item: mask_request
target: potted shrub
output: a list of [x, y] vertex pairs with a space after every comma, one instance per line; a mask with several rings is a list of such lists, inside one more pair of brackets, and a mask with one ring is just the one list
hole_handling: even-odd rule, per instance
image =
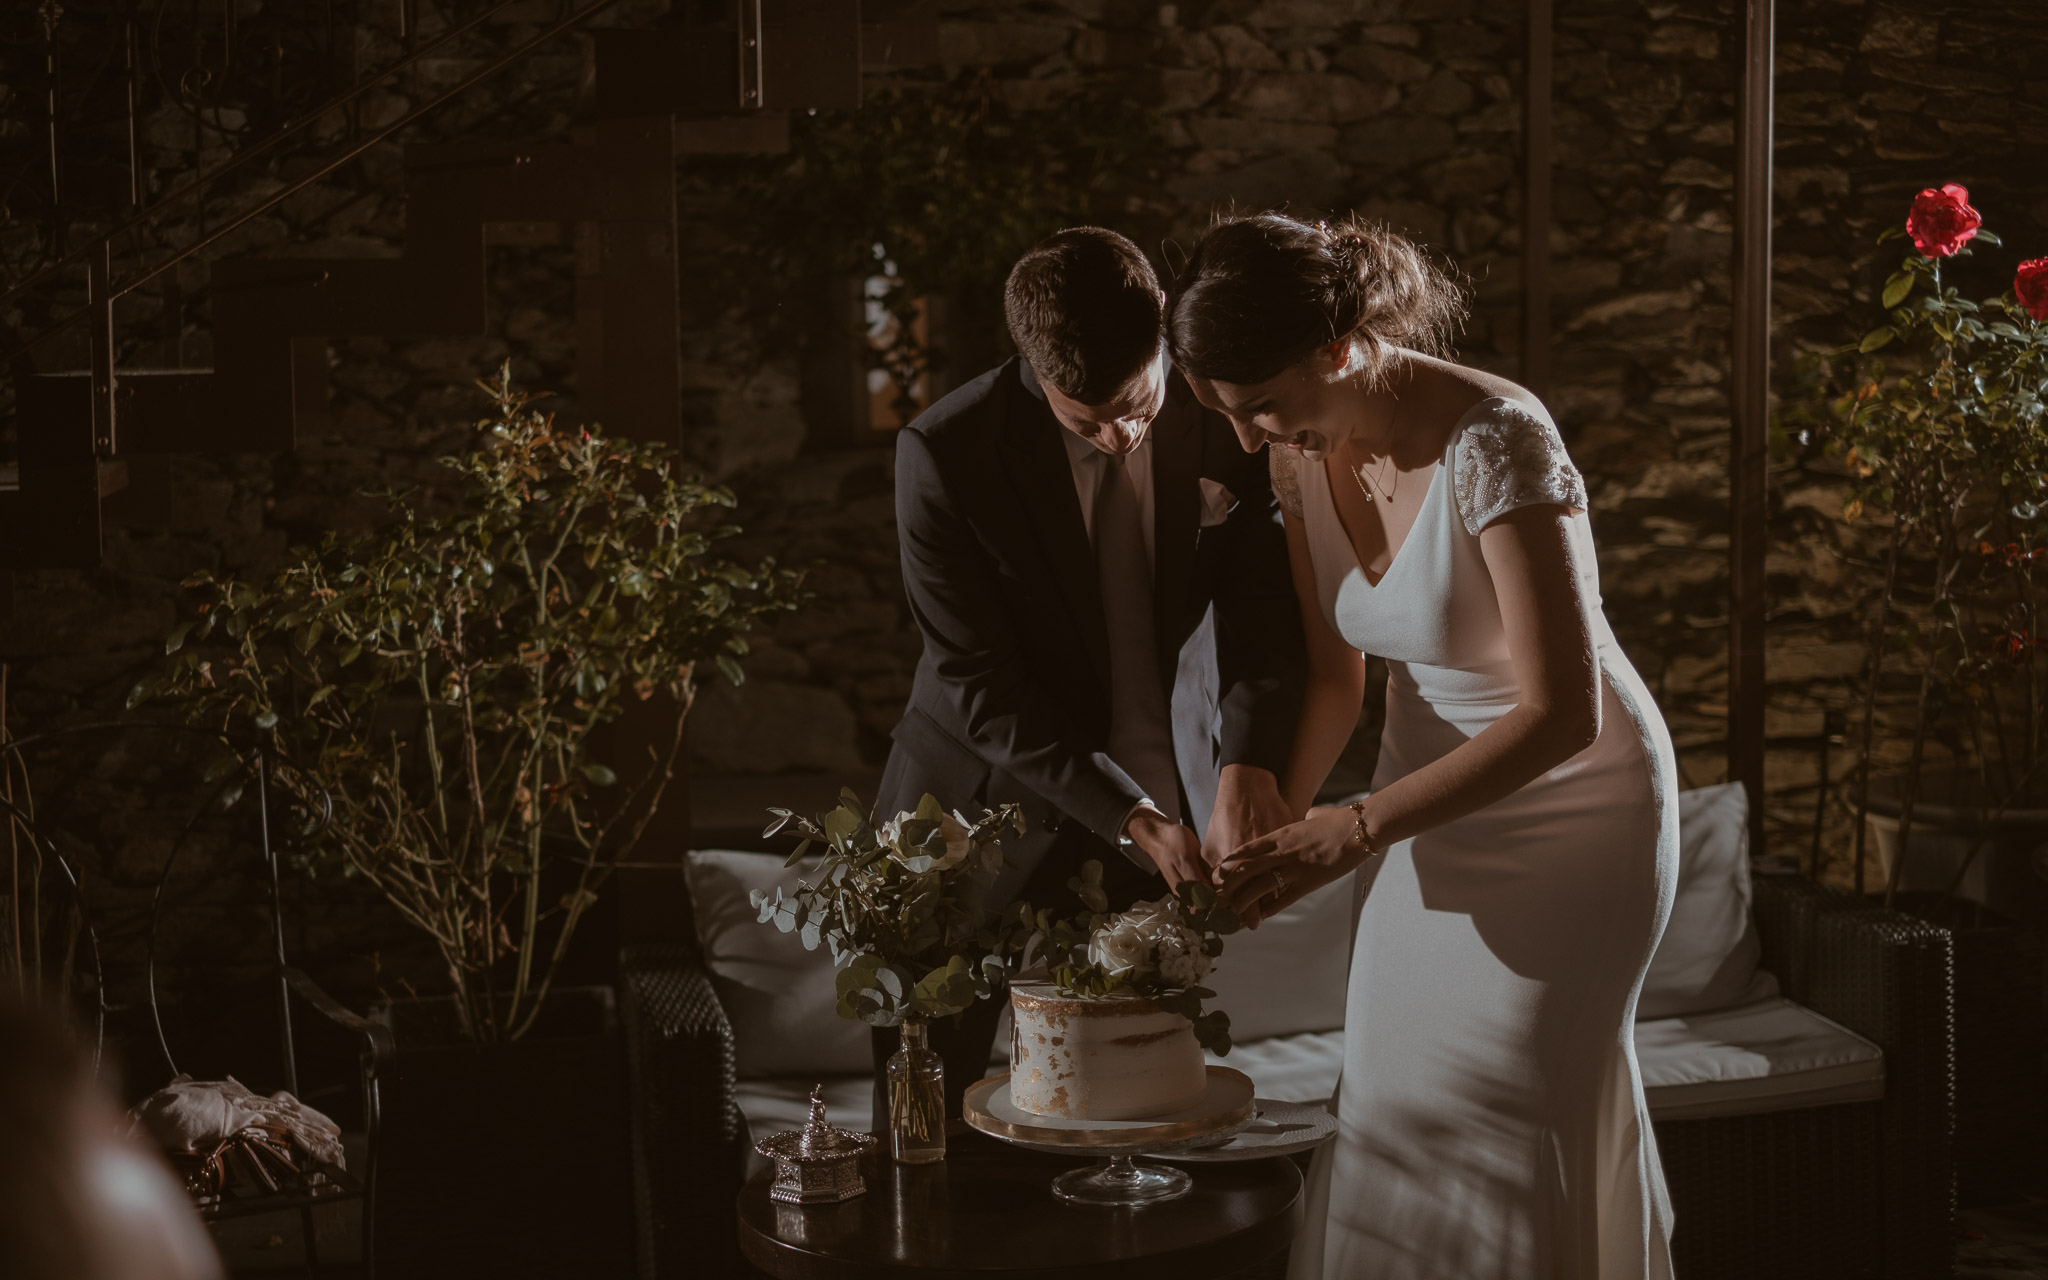
[[[482, 387], [494, 405], [468, 454], [443, 460], [462, 480], [455, 509], [430, 516], [393, 494], [394, 522], [373, 534], [328, 537], [261, 584], [202, 574], [190, 581], [197, 609], [169, 638], [170, 663], [134, 697], [168, 697], [196, 722], [266, 741], [272, 787], [298, 809], [328, 815], [300, 854], [307, 869], [363, 878], [433, 943], [447, 975], [442, 997], [393, 1003], [401, 1066], [387, 1101], [379, 1250], [398, 1270], [439, 1265], [431, 1253], [497, 1274], [561, 1274], [558, 1252], [582, 1275], [604, 1272], [603, 1250], [631, 1250], [624, 1162], [598, 1158], [622, 1144], [621, 1062], [609, 1030], [608, 988], [564, 998], [555, 988], [572, 940], [618, 859], [633, 849], [670, 790], [696, 680], [711, 669], [737, 683], [748, 630], [762, 613], [794, 607], [799, 582], [769, 562], [745, 567], [714, 555], [728, 492], [676, 475], [669, 449], [561, 426], [510, 383], [509, 367]], [[635, 759], [607, 749], [607, 731], [633, 703], [652, 703], [665, 718], [658, 746]]]
[[[1979, 836], [2016, 822], [2048, 821], [2048, 755], [2040, 591], [2037, 576], [2048, 553], [2048, 314], [2048, 259], [2022, 263], [2012, 289], [2001, 297], [1971, 302], [1943, 279], [1944, 263], [1970, 255], [1972, 242], [1996, 243], [1962, 188], [1953, 184], [1919, 194], [1904, 225], [1886, 229], [1880, 241], [1908, 236], [1915, 247], [1882, 287], [1886, 322], [1823, 362], [1830, 397], [1803, 415], [1848, 473], [1845, 519], [1883, 522], [1882, 576], [1872, 604], [1865, 685], [1860, 699], [1857, 874], [1860, 888], [1867, 851], [1863, 818], [1874, 811], [1887, 849], [1907, 849], [1915, 829], [1936, 821]], [[1910, 731], [1903, 770], [1883, 775], [1875, 768], [1880, 692], [1902, 675], [1911, 691]], [[1897, 895], [1914, 857], [1884, 858], [1886, 902]], [[1962, 858], [1943, 872], [1959, 879]]]
[[[2040, 576], [2048, 564], [2048, 325], [2048, 258], [2025, 261], [2005, 294], [1972, 302], [1944, 279], [1944, 264], [1970, 254], [1972, 243], [1997, 244], [1961, 186], [1921, 191], [1904, 222], [1879, 238], [1910, 238], [1914, 248], [1882, 287], [1885, 322], [1823, 363], [1832, 396], [1805, 414], [1849, 476], [1845, 519], [1881, 522], [1884, 553], [1871, 607], [1860, 715], [1854, 877], [1863, 892], [1870, 835], [1876, 835], [1884, 900], [1952, 928], [1956, 942], [1959, 1144], [1968, 1151], [1966, 1199], [1992, 1198], [2013, 1189], [2032, 1153], [2028, 1131], [2042, 1036], [2040, 924], [2048, 923], [2048, 900], [2031, 855], [2048, 840], [2048, 634]], [[1879, 703], [1886, 690], [1908, 695], [1903, 767], [1880, 771]]]

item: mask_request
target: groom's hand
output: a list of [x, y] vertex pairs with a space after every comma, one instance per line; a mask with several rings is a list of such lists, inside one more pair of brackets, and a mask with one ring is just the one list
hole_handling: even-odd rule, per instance
[[1146, 804], [1134, 809], [1125, 824], [1124, 835], [1150, 858], [1170, 889], [1189, 879], [1207, 880], [1212, 872], [1203, 856], [1200, 842], [1191, 829], [1167, 817], [1163, 812]]
[[1215, 806], [1202, 843], [1202, 853], [1209, 866], [1216, 866], [1245, 843], [1291, 823], [1295, 818], [1282, 798], [1275, 775], [1269, 770], [1243, 764], [1230, 764], [1221, 769]]

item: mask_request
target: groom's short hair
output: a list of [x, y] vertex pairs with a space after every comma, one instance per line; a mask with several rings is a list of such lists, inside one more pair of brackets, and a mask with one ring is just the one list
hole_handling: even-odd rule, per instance
[[1027, 252], [1014, 266], [1005, 285], [1005, 316], [1012, 341], [1038, 378], [1078, 402], [1091, 406], [1109, 403], [1158, 355], [1163, 337], [1164, 313], [1157, 276], [1141, 250], [1126, 237], [1101, 227], [1084, 226], [1059, 231]]

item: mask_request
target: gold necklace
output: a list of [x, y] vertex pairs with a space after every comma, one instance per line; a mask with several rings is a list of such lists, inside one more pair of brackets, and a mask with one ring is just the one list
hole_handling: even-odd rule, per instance
[[[1363, 467], [1354, 468], [1347, 462], [1346, 467], [1369, 502], [1376, 500], [1391, 502], [1399, 482], [1399, 469], [1393, 466], [1393, 458], [1390, 450], [1376, 478], [1368, 481]], [[1401, 406], [1397, 397], [1385, 428], [1386, 436], [1391, 440], [1391, 434], [1399, 419]], [[1387, 488], [1383, 483], [1391, 470], [1394, 480], [1393, 488]]]
[[1398, 468], [1392, 470], [1396, 482], [1391, 490], [1382, 485], [1392, 465], [1393, 459], [1389, 454], [1377, 477], [1369, 480], [1363, 467], [1355, 468], [1347, 464], [1346, 469], [1352, 476], [1369, 502], [1376, 500], [1391, 502], [1395, 491], [1398, 487]]

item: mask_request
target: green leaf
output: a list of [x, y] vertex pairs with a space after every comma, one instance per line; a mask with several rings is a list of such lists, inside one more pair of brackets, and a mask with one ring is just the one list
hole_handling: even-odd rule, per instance
[[594, 785], [602, 787], [614, 785], [618, 780], [616, 773], [610, 768], [602, 763], [591, 761], [584, 764], [580, 771], [583, 777]]
[[1890, 343], [1898, 335], [1892, 327], [1880, 327], [1869, 332], [1862, 340], [1858, 348], [1859, 352], [1865, 354], [1878, 350]]
[[1888, 310], [1899, 305], [1911, 291], [1914, 279], [1911, 273], [1902, 271], [1892, 276], [1885, 284], [1880, 300], [1883, 307]]
[[176, 627], [166, 641], [164, 651], [166, 655], [174, 654], [182, 647], [188, 635], [196, 625], [196, 620], [186, 622]]

